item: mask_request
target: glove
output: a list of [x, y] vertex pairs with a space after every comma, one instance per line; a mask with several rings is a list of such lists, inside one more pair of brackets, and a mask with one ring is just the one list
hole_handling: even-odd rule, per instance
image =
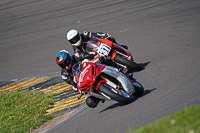
[[84, 36], [87, 40], [91, 38], [92, 37], [91, 32], [85, 31], [83, 33]]
[[111, 34], [105, 33], [106, 38], [107, 37], [111, 37]]

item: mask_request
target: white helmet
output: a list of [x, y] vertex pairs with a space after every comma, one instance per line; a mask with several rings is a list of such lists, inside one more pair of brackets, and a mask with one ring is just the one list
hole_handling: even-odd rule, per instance
[[81, 37], [78, 31], [74, 29], [70, 30], [67, 34], [67, 40], [74, 46], [80, 46], [81, 44]]

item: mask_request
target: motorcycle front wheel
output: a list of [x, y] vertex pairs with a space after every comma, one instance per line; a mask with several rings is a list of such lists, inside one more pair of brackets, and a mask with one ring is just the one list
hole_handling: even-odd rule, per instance
[[141, 71], [142, 69], [142, 67], [136, 63], [128, 59], [123, 57], [122, 55], [118, 54], [117, 53], [114, 59], [114, 61], [117, 61], [115, 62], [119, 63], [128, 67], [132, 67], [130, 68], [134, 69], [138, 71]]
[[141, 96], [144, 92], [144, 88], [138, 81], [134, 80], [133, 79], [133, 83], [135, 91], [133, 94], [133, 96], [137, 97]]
[[99, 88], [99, 92], [100, 91], [106, 95], [107, 96], [114, 100], [115, 100], [121, 103], [127, 104], [132, 102], [133, 97], [128, 95], [125, 91], [116, 89], [112, 87], [105, 83], [102, 83]]

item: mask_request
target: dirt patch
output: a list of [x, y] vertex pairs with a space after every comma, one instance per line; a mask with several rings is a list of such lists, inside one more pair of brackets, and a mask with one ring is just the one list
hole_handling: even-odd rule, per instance
[[56, 117], [53, 119], [47, 122], [35, 129], [29, 132], [30, 133], [41, 133], [49, 128], [54, 125], [61, 121], [67, 117], [75, 111], [74, 109], [73, 111], [66, 113], [60, 116]]

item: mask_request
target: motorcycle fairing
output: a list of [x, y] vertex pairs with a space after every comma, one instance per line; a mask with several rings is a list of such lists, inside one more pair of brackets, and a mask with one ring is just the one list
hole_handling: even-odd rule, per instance
[[126, 49], [114, 43], [113, 43], [112, 47], [113, 49], [117, 49], [118, 52], [116, 53], [121, 52], [121, 53], [126, 55], [130, 57], [132, 58], [130, 58], [133, 62], [134, 60], [130, 52]]
[[132, 83], [125, 75], [120, 72], [116, 71], [113, 67], [107, 66], [106, 66], [101, 73], [98, 74], [104, 73], [109, 74], [107, 75], [111, 76], [119, 81], [120, 81], [120, 82], [122, 85], [124, 90], [130, 95], [131, 95], [135, 92], [134, 87]]
[[[96, 77], [100, 76], [101, 75], [107, 74], [108, 75], [119, 81], [122, 85], [124, 89], [127, 93], [127, 94], [131, 95], [135, 92], [134, 87], [131, 81], [124, 75], [117, 71], [112, 67], [108, 66], [105, 66], [103, 70], [102, 71], [98, 73]], [[90, 88], [91, 93], [93, 91], [94, 93], [93, 87], [94, 89], [94, 85], [95, 83], [97, 78], [96, 78], [94, 82], [93, 83], [93, 84]], [[96, 87], [98, 87], [97, 85]], [[98, 88], [97, 89], [98, 91]]]
[[82, 66], [82, 68], [81, 72], [79, 76], [75, 77], [75, 81], [77, 82], [77, 87], [78, 87], [80, 91], [87, 90], [85, 91], [89, 90], [89, 88], [93, 82], [95, 74], [94, 76], [94, 68], [96, 64], [91, 62], [84, 62]]
[[81, 92], [82, 91], [84, 90], [88, 91], [90, 87], [93, 83], [94, 79], [95, 81], [96, 75], [97, 74], [104, 69], [105, 65], [101, 64], [99, 64], [92, 62], [83, 62], [82, 67], [81, 73], [76, 77], [75, 78], [74, 80], [77, 84], [77, 86]]

